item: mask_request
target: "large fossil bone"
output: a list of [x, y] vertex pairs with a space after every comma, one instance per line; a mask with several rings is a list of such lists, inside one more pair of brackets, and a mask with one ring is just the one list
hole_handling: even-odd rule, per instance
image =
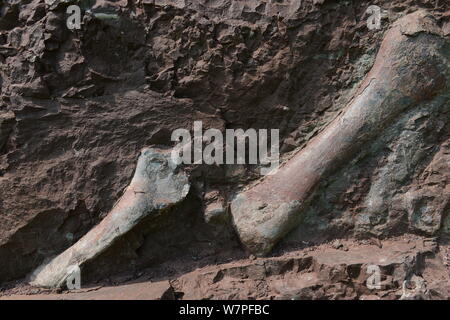
[[268, 253], [278, 241], [300, 222], [301, 212], [306, 206], [319, 181], [326, 178], [364, 145], [372, 139], [403, 111], [431, 98], [449, 87], [448, 37], [444, 37], [435, 20], [424, 11], [419, 11], [402, 18], [388, 31], [382, 43], [373, 67], [363, 81], [356, 94], [337, 118], [330, 123], [326, 128], [274, 174], [263, 179], [236, 196], [230, 207], [234, 224], [242, 242], [249, 250], [258, 255]]
[[30, 284], [35, 286], [52, 288], [63, 286], [72, 272], [84, 263], [96, 257], [113, 244], [116, 240], [129, 231], [148, 215], [155, 215], [159, 212], [183, 200], [188, 194], [190, 187], [187, 176], [181, 171], [177, 170], [177, 166], [171, 161], [171, 152], [155, 149], [147, 148], [142, 150], [137, 165], [133, 179], [122, 197], [107, 216], [95, 227], [72, 246], [48, 263], [41, 266], [31, 275]]

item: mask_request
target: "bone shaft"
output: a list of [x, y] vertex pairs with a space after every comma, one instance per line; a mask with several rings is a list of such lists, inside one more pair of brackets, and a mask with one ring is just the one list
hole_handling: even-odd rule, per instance
[[[264, 179], [237, 196], [230, 206], [234, 224], [243, 243], [256, 254], [263, 254], [269, 251], [277, 241], [298, 224], [299, 215], [320, 181], [327, 178], [378, 134], [404, 111], [420, 102], [431, 99], [448, 86], [446, 77], [447, 57], [442, 56], [442, 39], [437, 35], [418, 33], [411, 37], [401, 31], [412, 23], [429, 27], [433, 22], [422, 23], [425, 18], [419, 14], [415, 16], [407, 16], [388, 32], [381, 46], [374, 65], [361, 85], [353, 99], [343, 110], [341, 114], [333, 121], [317, 136], [310, 141], [307, 146], [291, 159], [274, 174]], [[433, 25], [430, 30], [436, 30]]]

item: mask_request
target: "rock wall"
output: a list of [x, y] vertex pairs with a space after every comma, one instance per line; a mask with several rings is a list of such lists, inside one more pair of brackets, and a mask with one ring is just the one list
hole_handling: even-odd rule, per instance
[[[205, 128], [275, 128], [280, 130], [282, 157], [286, 158], [301, 148], [333, 119], [351, 98], [360, 82], [372, 65], [385, 31], [399, 18], [418, 9], [426, 9], [434, 15], [448, 40], [450, 25], [447, 1], [225, 1], [171, 1], [167, 0], [71, 1], [9, 0], [0, 3], [0, 283], [22, 278], [47, 259], [67, 249], [101, 220], [119, 198], [131, 179], [140, 149], [150, 145], [172, 147], [171, 132], [177, 128], [191, 128], [194, 120], [202, 120]], [[450, 231], [449, 202], [449, 95], [444, 95], [438, 100], [424, 104], [405, 114], [373, 144], [355, 154], [354, 159], [319, 187], [300, 226], [289, 235], [281, 248], [345, 237], [385, 237], [410, 232], [446, 238]], [[238, 190], [259, 177], [255, 166], [215, 166], [198, 165], [188, 167], [193, 187], [186, 201], [159, 220], [156, 227], [145, 222], [85, 269], [86, 278], [95, 280], [123, 273], [135, 274], [148, 267], [169, 260], [189, 261], [202, 259], [204, 264], [244, 255], [226, 216], [226, 204]], [[70, 31], [66, 27], [66, 7], [73, 2], [83, 7], [82, 29]], [[368, 30], [364, 12], [370, 4], [379, 5], [384, 10], [381, 30]], [[218, 207], [224, 219], [204, 218]]]

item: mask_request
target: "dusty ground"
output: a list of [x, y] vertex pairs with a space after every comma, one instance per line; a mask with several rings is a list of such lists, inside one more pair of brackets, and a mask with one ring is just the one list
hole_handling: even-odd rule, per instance
[[[171, 277], [156, 276], [157, 270], [149, 270], [140, 278], [116, 286], [102, 285], [84, 288], [80, 290], [59, 292], [41, 290], [24, 286], [1, 292], [0, 300], [31, 299], [69, 300], [76, 299], [151, 299], [312, 299], [400, 299], [404, 294], [402, 287], [404, 279], [414, 274], [420, 279], [425, 281], [425, 288], [415, 290], [414, 283], [408, 290], [414, 298], [439, 299], [450, 299], [450, 255], [449, 246], [437, 246], [436, 239], [403, 236], [403, 237], [381, 241], [375, 239], [363, 241], [337, 241], [310, 248], [288, 252], [269, 258], [250, 258], [222, 264], [205, 266], [184, 274], [179, 273]], [[372, 275], [370, 267], [374, 265], [380, 267], [380, 288], [370, 289], [367, 285], [368, 278]]]

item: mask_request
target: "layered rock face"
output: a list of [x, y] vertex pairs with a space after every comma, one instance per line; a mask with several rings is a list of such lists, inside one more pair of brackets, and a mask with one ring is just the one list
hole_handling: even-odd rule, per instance
[[[20, 281], [79, 242], [96, 226], [101, 226], [132, 180], [141, 149], [151, 146], [166, 149], [172, 147], [171, 134], [177, 128], [192, 129], [194, 121], [203, 121], [203, 129], [280, 129], [282, 168], [317, 141], [370, 86], [369, 72], [383, 57], [380, 48], [384, 40], [396, 27], [402, 41], [391, 71], [376, 75], [397, 86], [384, 101], [384, 108], [403, 106], [381, 126], [369, 121], [370, 139], [356, 139], [339, 161], [327, 163], [300, 206], [294, 206], [293, 217], [266, 246], [244, 234], [257, 235], [242, 216], [250, 215], [250, 221], [266, 222], [256, 211], [238, 215], [228, 204], [254, 186], [265, 185], [256, 165], [185, 165], [178, 174], [189, 177], [189, 191], [171, 205], [157, 214], [145, 216], [99, 252], [83, 261], [83, 282], [122, 281], [140, 276], [148, 270], [170, 262], [174, 268], [162, 272], [165, 278], [203, 266], [246, 257], [248, 248], [257, 253], [278, 253], [324, 243], [339, 238], [370, 239], [412, 234], [435, 239], [440, 246], [448, 244], [450, 232], [450, 154], [449, 93], [450, 15], [447, 1], [293, 1], [216, 1], [162, 0], [76, 1], [11, 0], [0, 3], [0, 283], [9, 286], [13, 280]], [[68, 30], [66, 8], [73, 3], [82, 9], [82, 29]], [[382, 8], [381, 30], [368, 30], [366, 8], [374, 4]], [[304, 183], [289, 175], [283, 177], [284, 188], [298, 190]], [[309, 298], [337, 298], [341, 295], [308, 293]], [[276, 196], [278, 190], [269, 185], [266, 192]], [[412, 70], [422, 73], [396, 79]], [[438, 256], [442, 251], [429, 249], [429, 254]], [[263, 208], [273, 214], [272, 202]], [[352, 298], [368, 294], [359, 290]], [[296, 295], [290, 290], [279, 297]]]

